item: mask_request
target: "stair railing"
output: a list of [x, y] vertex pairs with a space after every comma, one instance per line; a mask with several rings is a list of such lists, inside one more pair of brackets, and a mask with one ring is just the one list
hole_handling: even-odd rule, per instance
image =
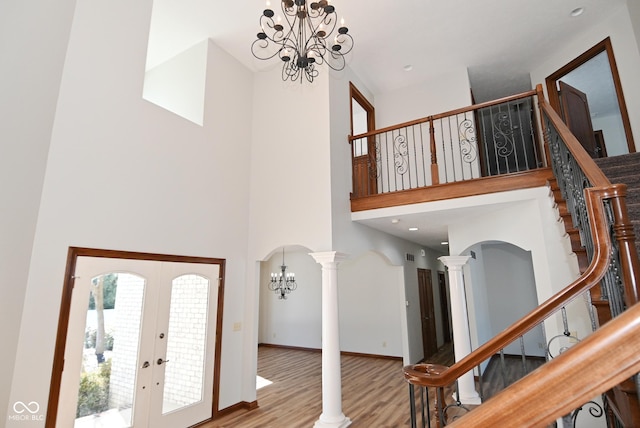
[[403, 191], [491, 176], [528, 171], [545, 166], [535, 122], [535, 90], [523, 93], [438, 114], [349, 137], [352, 149], [353, 186], [352, 199]]
[[476, 428], [495, 427], [546, 427], [557, 419], [582, 405], [593, 397], [601, 394], [624, 381], [640, 371], [640, 304], [637, 304], [564, 353], [506, 389], [463, 417], [450, 423], [450, 427], [472, 427]]
[[611, 193], [605, 200], [608, 223], [610, 224], [613, 245], [610, 268], [596, 293], [601, 299], [609, 302], [611, 318], [617, 316], [626, 309], [639, 301], [638, 289], [639, 267], [633, 227], [628, 217], [626, 206], [626, 185], [620, 184], [613, 186], [556, 113], [543, 97], [541, 84], [537, 86], [538, 98], [548, 159], [573, 219], [574, 225], [580, 232], [581, 241], [586, 250], [588, 259], [593, 259], [593, 245], [587, 218], [583, 209], [584, 201], [583, 189], [590, 187], [611, 187]]
[[[465, 416], [461, 425], [470, 424], [475, 427], [504, 426], [541, 426], [524, 416], [519, 425], [514, 419], [506, 419], [503, 424], [496, 422], [496, 417], [507, 414], [536, 415], [540, 424], [549, 423], [638, 372], [640, 367], [640, 339], [636, 334], [640, 320], [640, 305], [635, 305], [638, 301], [638, 263], [633, 230], [627, 216], [625, 202], [626, 186], [622, 184], [611, 185], [607, 179], [543, 97], [541, 84], [537, 90], [548, 161], [552, 166], [588, 254], [589, 264], [582, 276], [508, 328], [450, 367], [435, 367], [427, 364], [410, 365], [404, 368], [405, 379], [409, 382], [413, 409], [414, 385], [427, 392], [429, 387], [436, 389], [436, 425], [447, 425], [452, 419], [447, 419], [443, 389], [485, 361], [564, 308], [570, 302], [590, 290], [601, 289], [597, 297], [609, 300], [612, 316], [617, 318], [585, 340], [507, 389], [500, 396], [509, 395], [510, 400], [490, 400]], [[568, 372], [579, 363], [584, 370], [574, 377], [558, 374]], [[532, 399], [532, 394], [542, 397], [549, 394], [553, 390], [553, 401]], [[592, 313], [592, 324], [595, 330], [599, 322]], [[562, 388], [549, 386], [562, 379]], [[595, 367], [583, 366], [583, 361], [602, 366]], [[611, 354], [615, 354], [619, 362], [614, 363]], [[623, 314], [628, 307], [634, 310]], [[625, 370], [617, 370], [619, 363]], [[527, 410], [521, 411], [525, 401]], [[615, 347], [601, 350], [602, 346]], [[491, 417], [484, 420], [488, 411]], [[412, 426], [416, 425], [412, 414]]]

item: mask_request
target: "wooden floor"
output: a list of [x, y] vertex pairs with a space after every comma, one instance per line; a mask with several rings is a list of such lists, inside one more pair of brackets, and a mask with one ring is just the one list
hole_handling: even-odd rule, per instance
[[[258, 354], [258, 375], [273, 382], [257, 391], [258, 409], [250, 411], [242, 410], [201, 426], [203, 428], [279, 428], [312, 427], [322, 412], [321, 356], [319, 352], [303, 351], [260, 346]], [[343, 355], [341, 359], [342, 365], [342, 377], [343, 413], [352, 420], [351, 428], [393, 428], [410, 426], [408, 386], [402, 374], [402, 362], [398, 360]], [[432, 358], [429, 362], [447, 365], [453, 364], [452, 350], [448, 346]]]
[[[258, 352], [258, 375], [274, 383], [257, 390], [258, 408], [250, 411], [240, 410], [201, 426], [203, 428], [284, 428], [312, 427], [322, 412], [321, 352], [286, 349], [261, 345]], [[343, 413], [352, 420], [351, 428], [393, 428], [410, 427], [409, 388], [402, 374], [403, 363], [399, 360], [343, 355], [341, 359], [342, 377]], [[483, 377], [483, 391], [486, 399], [524, 375], [524, 370], [520, 358], [506, 358], [504, 369], [498, 358], [494, 356]], [[428, 359], [429, 363], [451, 366], [454, 360], [451, 344], [447, 344], [435, 355]], [[467, 413], [461, 409], [451, 408], [447, 418], [455, 418]], [[543, 362], [534, 359], [527, 361], [527, 372], [532, 371]], [[452, 404], [453, 387], [445, 388], [446, 404]], [[430, 391], [430, 402], [436, 396]], [[471, 410], [474, 406], [466, 406]]]

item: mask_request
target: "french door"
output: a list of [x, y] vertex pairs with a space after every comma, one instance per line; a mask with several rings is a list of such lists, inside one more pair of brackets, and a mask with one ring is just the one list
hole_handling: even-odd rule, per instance
[[213, 407], [214, 357], [218, 285], [220, 266], [215, 264], [191, 263], [78, 256], [76, 264], [70, 310], [56, 426], [81, 428], [98, 427], [112, 428], [133, 427], [174, 428], [187, 427], [212, 417]]

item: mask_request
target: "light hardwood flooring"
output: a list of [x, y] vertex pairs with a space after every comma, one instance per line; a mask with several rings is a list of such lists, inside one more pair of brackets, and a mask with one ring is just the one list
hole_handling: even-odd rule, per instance
[[[240, 410], [203, 425], [202, 428], [279, 428], [312, 427], [322, 412], [322, 358], [320, 352], [305, 351], [261, 346], [258, 351], [258, 375], [273, 382], [257, 391], [258, 408], [250, 411]], [[341, 357], [342, 367], [342, 411], [352, 421], [351, 428], [387, 427], [409, 427], [409, 388], [402, 373], [402, 361], [389, 359], [345, 355]], [[450, 365], [453, 359], [450, 347], [447, 347], [430, 361]]]
[[[258, 408], [250, 411], [240, 410], [204, 425], [201, 428], [285, 428], [312, 427], [322, 412], [321, 353], [261, 346], [258, 353], [258, 375], [273, 382], [257, 391]], [[408, 385], [405, 381], [402, 372], [403, 363], [399, 360], [343, 355], [341, 359], [342, 367], [342, 408], [345, 415], [352, 420], [351, 428], [394, 428], [410, 426], [409, 397]], [[446, 347], [428, 362], [451, 365], [453, 358], [450, 347]]]
[[[204, 428], [285, 428], [312, 427], [322, 412], [321, 352], [317, 352], [265, 346], [260, 346], [258, 353], [258, 375], [273, 383], [257, 390], [258, 408], [250, 411], [240, 410], [200, 426]], [[342, 377], [342, 405], [344, 414], [351, 419], [353, 428], [397, 428], [410, 426], [409, 390], [402, 373], [402, 362], [398, 360], [347, 355], [341, 355]], [[496, 355], [492, 360], [483, 377], [483, 390], [485, 398], [489, 398], [508, 385], [523, 376], [522, 361], [518, 358], [506, 357], [504, 371]], [[448, 344], [426, 362], [448, 366], [453, 365], [454, 359], [451, 344]], [[532, 371], [544, 362], [534, 358], [527, 360], [527, 372]], [[464, 415], [466, 411], [452, 407], [447, 414], [449, 419]], [[453, 387], [448, 387], [444, 394], [448, 404], [452, 404]], [[433, 401], [435, 394], [430, 390], [430, 408], [434, 407]], [[432, 411], [432, 427], [437, 426], [434, 420]], [[474, 406], [467, 406], [471, 411]]]

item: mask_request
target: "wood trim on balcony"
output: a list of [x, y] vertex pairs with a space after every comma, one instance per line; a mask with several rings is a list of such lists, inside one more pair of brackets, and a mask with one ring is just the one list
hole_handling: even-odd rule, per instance
[[497, 176], [487, 177], [451, 183], [434, 185], [426, 187], [355, 198], [351, 197], [351, 211], [354, 212], [419, 203], [428, 202], [508, 191], [545, 186], [554, 177], [550, 168], [540, 168], [535, 170]]

